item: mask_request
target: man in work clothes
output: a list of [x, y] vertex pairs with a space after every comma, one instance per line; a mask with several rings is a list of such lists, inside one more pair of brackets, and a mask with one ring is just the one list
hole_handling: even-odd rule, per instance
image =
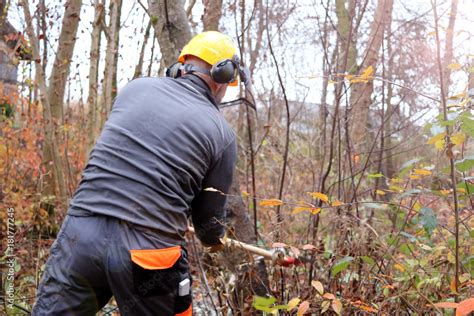
[[224, 234], [223, 225], [225, 196], [203, 190], [211, 186], [227, 194], [231, 183], [236, 157], [235, 135], [217, 108], [228, 86], [237, 84], [239, 69], [236, 48], [230, 38], [218, 32], [204, 32], [193, 38], [184, 48], [179, 57], [181, 64], [174, 66], [173, 78], [142, 78], [134, 80], [124, 87], [116, 99], [107, 122], [93, 149], [79, 185], [50, 254], [38, 292], [32, 315], [93, 315], [114, 296], [122, 315], [192, 315], [191, 284], [184, 238], [190, 214], [198, 237], [204, 245], [222, 248], [220, 239]]

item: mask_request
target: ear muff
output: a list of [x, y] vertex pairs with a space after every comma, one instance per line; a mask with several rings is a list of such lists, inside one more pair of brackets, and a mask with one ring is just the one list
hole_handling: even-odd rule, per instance
[[213, 65], [210, 72], [211, 77], [215, 82], [223, 84], [232, 82], [237, 78], [238, 74], [238, 64], [230, 59], [226, 59]]
[[166, 77], [177, 78], [181, 76], [182, 72], [181, 72], [183, 65], [183, 64], [179, 62], [176, 62], [166, 69]]

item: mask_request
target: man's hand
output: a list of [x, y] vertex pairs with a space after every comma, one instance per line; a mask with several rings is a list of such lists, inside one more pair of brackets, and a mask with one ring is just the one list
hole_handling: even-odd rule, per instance
[[219, 239], [220, 243], [215, 245], [208, 245], [204, 243], [202, 243], [204, 247], [206, 247], [209, 253], [216, 253], [224, 250], [226, 246], [226, 243], [227, 235], [224, 235], [223, 237]]

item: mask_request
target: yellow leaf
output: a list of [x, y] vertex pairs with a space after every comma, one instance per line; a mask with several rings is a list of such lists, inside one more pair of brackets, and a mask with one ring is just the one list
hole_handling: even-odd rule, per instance
[[333, 80], [328, 80], [328, 84], [334, 84], [337, 83]]
[[403, 180], [399, 178], [394, 178], [390, 179], [390, 182], [394, 184], [397, 183], [401, 183]]
[[394, 269], [395, 268], [401, 272], [405, 272], [405, 267], [402, 265], [397, 263], [394, 265]]
[[450, 195], [448, 194], [452, 191], [450, 190], [439, 190], [440, 194], [441, 194], [444, 196]]
[[336, 200], [332, 202], [331, 205], [331, 206], [336, 207], [344, 205], [344, 203], [340, 201]]
[[386, 194], [383, 190], [375, 190], [375, 193], [379, 195], [383, 195], [382, 196]]
[[329, 301], [323, 301], [321, 304], [321, 308], [322, 308], [321, 312], [322, 314], [326, 312], [329, 308], [331, 306], [331, 302]]
[[324, 293], [324, 289], [323, 285], [320, 281], [316, 281], [314, 279], [311, 283], [312, 286], [318, 291], [320, 295], [323, 295]]
[[435, 36], [436, 34], [436, 32], [434, 31], [430, 32], [426, 35], [429, 36]]
[[311, 211], [311, 208], [309, 207], [303, 207], [299, 206], [299, 207], [294, 208], [292, 212], [290, 213], [292, 214], [296, 214], [306, 211]]
[[414, 169], [414, 172], [415, 174], [424, 176], [432, 174], [431, 173], [431, 171], [424, 169]]
[[413, 180], [421, 179], [420, 178], [420, 176], [416, 175], [410, 175], [409, 178]]
[[462, 68], [462, 65], [458, 63], [452, 63], [447, 66], [449, 69], [454, 71], [459, 70]]
[[451, 141], [456, 145], [460, 145], [465, 142], [466, 136], [463, 132], [462, 132], [457, 132], [451, 136]]
[[318, 199], [319, 199], [324, 202], [328, 203], [329, 199], [327, 195], [320, 192], [308, 192], [313, 198]]
[[314, 216], [315, 215], [321, 212], [321, 208], [313, 208], [312, 210], [311, 208], [311, 212]]
[[287, 305], [288, 307], [287, 306], [287, 311], [289, 311], [293, 309], [299, 304], [301, 300], [298, 298], [294, 298], [290, 300]]
[[366, 68], [363, 72], [360, 77], [361, 79], [366, 80], [370, 78], [371, 78], [372, 74], [373, 74], [374, 70], [372, 66], [370, 66]]
[[447, 259], [449, 262], [454, 264], [455, 263], [455, 259], [454, 255], [450, 252], [448, 252], [447, 255]]
[[305, 312], [309, 309], [309, 302], [307, 301], [303, 301], [299, 306], [297, 314], [297, 316], [303, 316]]
[[441, 132], [443, 133], [440, 133], [430, 138], [427, 142], [427, 144], [434, 144], [440, 140], [443, 140], [446, 134], [446, 132]]
[[247, 198], [249, 195], [250, 194], [246, 191], [242, 191], [241, 194], [243, 198]]
[[443, 139], [440, 140], [435, 143], [435, 145], [436, 149], [441, 150], [443, 150], [445, 146], [445, 140]]
[[340, 300], [336, 299], [334, 300], [333, 300], [332, 304], [331, 304], [334, 311], [335, 312], [339, 315], [340, 315], [342, 308], [342, 304]]
[[283, 201], [282, 201], [278, 199], [263, 199], [265, 200], [261, 200], [259, 204], [261, 206], [278, 206], [283, 204]]
[[413, 205], [413, 209], [418, 212], [419, 212], [419, 211], [422, 207], [422, 206], [418, 201]]

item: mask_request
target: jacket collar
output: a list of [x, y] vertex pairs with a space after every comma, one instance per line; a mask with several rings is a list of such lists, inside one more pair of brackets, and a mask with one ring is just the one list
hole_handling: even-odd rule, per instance
[[196, 75], [191, 73], [178, 78], [180, 80], [184, 80], [189, 84], [193, 86], [197, 91], [203, 95], [218, 109], [218, 104], [211, 92], [211, 90], [207, 83], [201, 78], [200, 77]]

